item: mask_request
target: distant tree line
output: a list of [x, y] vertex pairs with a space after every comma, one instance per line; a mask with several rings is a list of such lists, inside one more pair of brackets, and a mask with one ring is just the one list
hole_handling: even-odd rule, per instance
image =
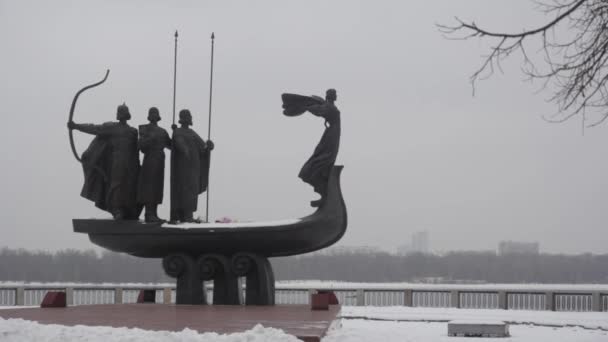
[[[277, 280], [327, 280], [365, 282], [402, 282], [411, 281], [518, 283], [608, 283], [608, 254], [598, 255], [591, 254], [571, 255], [543, 254], [523, 254], [497, 255], [493, 252], [452, 252], [441, 255], [427, 254], [396, 255], [379, 251], [362, 251], [342, 248], [338, 251], [322, 252], [301, 256], [271, 259]], [[160, 259], [147, 259], [109, 252], [97, 253], [91, 250], [64, 250], [52, 253], [50, 252], [3, 248], [0, 252], [0, 281], [81, 282], [173, 282], [163, 273]]]
[[163, 272], [160, 260], [139, 258], [112, 252], [105, 252], [99, 255], [93, 250], [84, 251], [71, 249], [58, 251], [54, 253], [43, 251], [30, 251], [22, 249], [15, 249], [2, 248], [0, 252], [0, 281], [57, 282], [90, 282], [94, 283], [109, 282], [164, 282], [171, 281]]
[[398, 282], [402, 281], [443, 282], [533, 283], [608, 283], [608, 254], [598, 255], [589, 254], [573, 255], [547, 254], [520, 254], [498, 255], [494, 252], [477, 252], [473, 251], [451, 252], [442, 255], [428, 254], [416, 254], [398, 255], [382, 252], [367, 253], [343, 251], [339, 253], [320, 253], [312, 255], [277, 259], [273, 260], [278, 279], [287, 279], [291, 280], [308, 279], [372, 282]]

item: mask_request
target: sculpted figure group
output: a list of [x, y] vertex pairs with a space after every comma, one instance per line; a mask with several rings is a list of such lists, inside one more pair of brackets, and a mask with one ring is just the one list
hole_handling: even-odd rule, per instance
[[[193, 123], [190, 111], [186, 108], [179, 112], [179, 126], [172, 125], [172, 137], [157, 124], [161, 119], [158, 108], [152, 106], [148, 113], [148, 124], [139, 126], [139, 130], [126, 123], [132, 118], [128, 107], [124, 104], [117, 107], [116, 121], [102, 124], [78, 124], [69, 119], [68, 128], [96, 136], [81, 157], [84, 175], [84, 184], [80, 195], [92, 201], [98, 208], [110, 212], [116, 220], [137, 220], [145, 207], [145, 222], [160, 222], [165, 221], [158, 217], [157, 209], [163, 200], [165, 165], [165, 149], [171, 150], [170, 207], [170, 222], [200, 222], [193, 217], [198, 205], [198, 196], [207, 190], [208, 184], [210, 153], [214, 147], [213, 141], [204, 141], [191, 127]], [[341, 130], [340, 112], [334, 103], [337, 99], [336, 89], [328, 89], [325, 98], [292, 94], [281, 94], [285, 116], [298, 116], [307, 112], [324, 119], [325, 130], [313, 153], [300, 170], [299, 176], [303, 181], [311, 185], [320, 198], [311, 202], [312, 207], [321, 207], [325, 203], [329, 175], [338, 154]], [[144, 154], [140, 165], [140, 152]]]
[[[127, 106], [124, 104], [117, 107], [116, 122], [110, 122], [99, 125], [91, 124], [79, 124], [69, 121], [67, 127], [96, 136], [82, 156], [82, 162], [84, 174], [84, 184], [81, 192], [82, 196], [94, 202], [97, 207], [111, 213], [116, 220], [137, 220], [145, 207], [145, 222], [162, 222], [157, 213], [157, 207], [163, 200], [165, 161], [165, 149], [171, 150], [171, 222], [199, 222], [192, 216], [197, 208], [198, 195], [207, 190], [210, 152], [215, 147], [211, 141], [204, 141], [192, 128], [192, 117], [189, 110], [185, 109], [179, 112], [180, 127], [172, 126], [173, 132], [172, 137], [157, 124], [161, 119], [158, 108], [150, 108], [148, 114], [148, 124], [139, 126], [139, 131], [126, 122], [132, 118]], [[139, 151], [143, 153], [143, 162], [140, 167]]]

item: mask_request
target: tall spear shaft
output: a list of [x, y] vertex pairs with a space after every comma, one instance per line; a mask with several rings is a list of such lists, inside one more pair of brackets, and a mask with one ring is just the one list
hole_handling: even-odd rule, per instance
[[208, 140], [210, 139], [211, 129], [211, 123], [212, 105], [213, 83], [213, 76], [214, 54], [214, 33], [212, 33], [211, 38], [211, 57], [210, 78], [209, 99], [209, 105], [208, 126]]
[[174, 46], [174, 72], [173, 93], [173, 125], [175, 125], [175, 116], [176, 96], [176, 80], [177, 60], [177, 47], [178, 31], [176, 30], [174, 35], [175, 39]]
[[[179, 217], [176, 210], [174, 208], [175, 204], [174, 201], [174, 197], [177, 193], [174, 183], [174, 178], [176, 178], [174, 167], [174, 156], [172, 153], [171, 159], [170, 176], [171, 188], [170, 186], [171, 193], [170, 222], [176, 222]], [[173, 100], [173, 108], [172, 135], [171, 140], [173, 145], [175, 130], [175, 117], [176, 95], [176, 84], [177, 62], [177, 49], [178, 31], [176, 30], [174, 35], [175, 39], [174, 46], [174, 65]]]
[[[208, 121], [208, 133], [207, 140], [209, 141], [211, 137], [211, 128], [212, 106], [213, 82], [213, 77], [214, 55], [214, 39], [215, 37], [212, 31], [211, 40], [211, 53], [210, 76], [209, 98]], [[209, 185], [210, 187], [209, 180], [209, 174], [208, 177], [207, 185], [206, 208], [206, 222], [209, 222], [209, 206], [210, 192]], [[210, 164], [211, 154], [209, 154], [209, 166]]]

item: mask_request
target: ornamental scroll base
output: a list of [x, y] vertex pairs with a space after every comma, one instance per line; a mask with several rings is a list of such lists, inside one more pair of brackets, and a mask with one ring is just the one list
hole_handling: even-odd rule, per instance
[[177, 286], [176, 295], [176, 304], [197, 305], [206, 305], [204, 281], [213, 281], [213, 305], [239, 305], [243, 304], [240, 296], [239, 277], [245, 277], [246, 283], [245, 305], [274, 305], [274, 276], [271, 265], [267, 258], [251, 253], [238, 253], [230, 257], [217, 254], [207, 254], [194, 257], [184, 254], [174, 254], [163, 258], [163, 267], [167, 275], [176, 279]]
[[231, 272], [229, 259], [222, 255], [210, 254], [199, 257], [197, 264], [201, 273], [201, 279], [204, 281], [212, 280], [214, 284], [213, 291], [213, 304], [220, 305], [240, 305], [239, 286], [238, 277]]
[[275, 305], [275, 300], [274, 296], [275, 290], [274, 284], [275, 284], [273, 271], [270, 263], [267, 258], [249, 253], [237, 253], [232, 258], [232, 271], [238, 276], [242, 276], [246, 277], [246, 305]]
[[188, 255], [184, 254], [175, 254], [167, 256], [163, 260], [163, 267], [167, 275], [176, 279], [176, 304], [182, 304], [199, 305], [206, 304], [205, 288], [202, 286], [202, 282], [200, 272], [194, 259]]

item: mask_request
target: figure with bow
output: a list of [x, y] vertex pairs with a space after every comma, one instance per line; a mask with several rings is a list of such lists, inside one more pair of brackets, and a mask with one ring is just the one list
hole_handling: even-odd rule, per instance
[[[84, 91], [100, 84], [106, 80], [108, 72], [103, 80], [82, 89], [77, 93], [72, 103], [68, 125], [72, 149], [77, 160], [82, 163], [84, 175], [84, 184], [80, 195], [94, 202], [97, 207], [111, 213], [116, 220], [133, 220], [138, 219], [141, 209], [136, 200], [138, 174], [140, 169], [138, 146], [138, 135], [137, 130], [126, 123], [131, 117], [128, 107], [124, 104], [118, 106], [116, 116], [117, 121], [100, 124], [78, 124], [73, 121], [74, 108], [79, 95]], [[72, 129], [96, 136], [80, 159], [77, 153], [73, 142]]]

